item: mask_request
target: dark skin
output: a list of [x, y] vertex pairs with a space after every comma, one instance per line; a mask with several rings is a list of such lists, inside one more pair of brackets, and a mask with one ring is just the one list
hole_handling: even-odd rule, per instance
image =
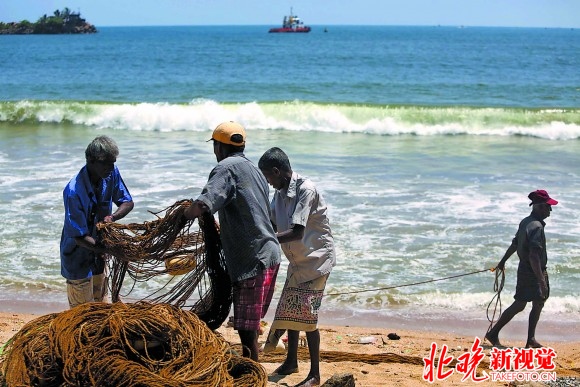
[[[532, 309], [529, 316], [528, 333], [527, 346], [534, 347], [542, 347], [535, 339], [535, 331], [544, 305], [544, 301], [547, 297], [548, 289], [541, 267], [540, 251], [536, 249], [530, 249], [529, 258], [532, 269], [538, 281], [539, 292], [541, 300], [536, 300], [532, 301]], [[502, 314], [494, 327], [486, 335], [486, 339], [496, 346], [501, 346], [498, 337], [499, 331], [516, 315], [523, 310], [528, 303], [524, 301], [515, 300]], [[539, 219], [543, 220], [549, 217], [552, 209], [549, 204], [533, 204], [532, 213], [536, 215]], [[495, 269], [504, 270], [505, 263], [517, 250], [517, 245], [512, 243]]]
[[[258, 337], [259, 335], [257, 330], [254, 331], [250, 330], [238, 330], [238, 335], [239, 335], [243, 350], [242, 355], [251, 359], [257, 362], [259, 353]], [[187, 219], [192, 220], [199, 217], [204, 213], [209, 211], [209, 207], [204, 203], [196, 199], [189, 207], [184, 210], [184, 215]], [[228, 157], [231, 153], [232, 149], [219, 142], [214, 140], [213, 143], [216, 160], [219, 162]]]
[[[318, 328], [314, 331], [306, 333], [311, 364], [310, 372], [305, 379], [296, 385], [296, 387], [307, 387], [320, 385], [320, 371], [319, 367], [320, 359], [320, 334]], [[298, 359], [299, 331], [292, 330], [288, 330], [288, 348], [286, 360], [273, 372], [281, 375], [285, 375], [298, 372]], [[269, 184], [277, 190], [288, 189], [292, 175], [292, 170], [285, 171], [275, 167], [268, 170], [264, 169], [261, 170]], [[304, 236], [305, 227], [301, 225], [295, 225], [288, 230], [276, 233], [278, 240], [281, 244], [299, 240]], [[280, 330], [275, 333], [277, 337], [281, 337], [284, 332]]]
[[[104, 178], [108, 177], [113, 172], [116, 159], [110, 159], [106, 160], [87, 160], [86, 164], [90, 180], [93, 187], [99, 186]], [[133, 209], [134, 205], [133, 201], [122, 203], [113, 214], [105, 216], [103, 220], [104, 223], [111, 223], [123, 218]], [[77, 245], [97, 253], [103, 253], [105, 252], [103, 248], [97, 245], [95, 239], [90, 235], [84, 235], [86, 236], [75, 238]]]

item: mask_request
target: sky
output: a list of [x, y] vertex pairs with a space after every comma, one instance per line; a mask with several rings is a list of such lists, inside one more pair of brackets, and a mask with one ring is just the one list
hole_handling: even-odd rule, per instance
[[580, 0], [309, 0], [100, 0], [0, 0], [0, 22], [28, 20], [35, 23], [43, 14], [52, 15], [55, 10], [67, 7], [74, 12], [80, 12], [82, 17], [97, 27], [116, 26], [208, 25], [281, 25], [283, 16], [289, 13], [291, 8], [308, 25], [412, 25], [542, 27], [580, 28]]

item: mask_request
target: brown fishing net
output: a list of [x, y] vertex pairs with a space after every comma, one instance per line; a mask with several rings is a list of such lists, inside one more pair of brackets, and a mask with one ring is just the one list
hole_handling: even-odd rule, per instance
[[[110, 288], [113, 304], [101, 303], [88, 303], [60, 313], [43, 316], [25, 325], [4, 348], [0, 385], [15, 386], [151, 386], [266, 386], [267, 379], [264, 369], [257, 363], [237, 355], [220, 335], [214, 332], [227, 318], [232, 302], [231, 284], [220, 243], [218, 226], [211, 214], [205, 214], [198, 219], [198, 228], [194, 229], [194, 221], [189, 221], [182, 215], [192, 201], [184, 199], [156, 213], [154, 221], [137, 224], [102, 223], [98, 225], [99, 240], [105, 250], [111, 281]], [[118, 302], [127, 297], [137, 288], [145, 295], [132, 303]]]
[[[191, 203], [190, 199], [177, 202], [163, 210], [153, 214], [157, 216], [156, 220], [137, 224], [103, 223], [98, 224], [100, 242], [105, 248], [109, 257], [108, 262], [111, 281], [111, 295], [113, 303], [129, 296], [134, 288], [154, 277], [158, 283], [165, 281], [163, 286], [152, 289], [149, 295], [138, 299], [158, 303], [167, 303], [193, 312], [212, 329], [217, 329], [225, 320], [229, 314], [232, 302], [231, 283], [227, 271], [219, 237], [219, 229], [212, 215], [208, 213], [199, 218], [199, 229], [193, 229], [194, 221], [188, 221], [182, 214]], [[178, 262], [168, 267], [168, 261]], [[163, 217], [158, 216], [161, 212], [165, 213]], [[175, 276], [170, 273], [181, 273]]]
[[10, 387], [33, 386], [79, 386], [126, 387], [236, 386], [250, 387], [267, 385], [267, 376], [264, 369], [256, 362], [236, 354], [222, 337], [211, 330], [193, 313], [168, 304], [153, 304], [146, 302], [128, 304], [87, 303], [63, 312], [43, 316], [26, 324], [9, 342], [5, 349], [6, 356], [1, 368], [5, 384]]

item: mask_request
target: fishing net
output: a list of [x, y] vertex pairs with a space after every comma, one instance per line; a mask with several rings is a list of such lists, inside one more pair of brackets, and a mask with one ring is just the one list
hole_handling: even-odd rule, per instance
[[[106, 259], [111, 279], [110, 289], [113, 303], [85, 303], [64, 312], [43, 316], [26, 324], [6, 345], [1, 366], [3, 381], [8, 386], [147, 386], [151, 387], [174, 386], [267, 386], [266, 372], [258, 363], [238, 355], [218, 333], [214, 332], [227, 318], [232, 304], [232, 292], [219, 237], [219, 228], [211, 214], [205, 214], [198, 219], [198, 228], [183, 216], [184, 211], [193, 202], [184, 199], [155, 214], [156, 220], [139, 224], [101, 223], [97, 225], [100, 242], [106, 251]], [[139, 285], [149, 286], [150, 292], [135, 303], [120, 302], [122, 297], [127, 297]], [[152, 287], [150, 282], [163, 285]]]
[[[150, 293], [137, 300], [155, 303], [167, 303], [193, 312], [212, 329], [217, 329], [225, 320], [229, 314], [232, 302], [231, 282], [226, 267], [219, 236], [219, 228], [212, 215], [208, 213], [203, 214], [198, 220], [199, 229], [194, 229], [194, 221], [187, 220], [182, 214], [191, 203], [191, 199], [177, 202], [161, 211], [154, 213], [156, 220], [137, 224], [103, 223], [97, 224], [100, 242], [106, 250], [111, 282], [110, 287], [112, 301], [116, 302], [124, 297], [128, 297], [135, 288], [155, 277], [155, 283], [164, 283], [161, 287], [151, 288]], [[164, 217], [159, 216], [164, 211]]]
[[235, 386], [250, 387], [267, 385], [267, 376], [260, 364], [238, 355], [222, 337], [214, 332], [192, 312], [167, 304], [154, 304], [147, 302], [127, 303], [87, 303], [63, 312], [43, 316], [27, 323], [7, 344], [1, 369], [5, 385], [12, 387], [29, 386], [79, 386], [128, 387]]

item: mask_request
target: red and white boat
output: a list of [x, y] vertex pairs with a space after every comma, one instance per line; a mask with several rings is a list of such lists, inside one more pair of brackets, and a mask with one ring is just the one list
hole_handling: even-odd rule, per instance
[[289, 16], [284, 16], [282, 27], [272, 28], [269, 31], [269, 33], [307, 33], [311, 31], [311, 29], [309, 26], [305, 26], [302, 20], [296, 15], [292, 15], [292, 8]]

